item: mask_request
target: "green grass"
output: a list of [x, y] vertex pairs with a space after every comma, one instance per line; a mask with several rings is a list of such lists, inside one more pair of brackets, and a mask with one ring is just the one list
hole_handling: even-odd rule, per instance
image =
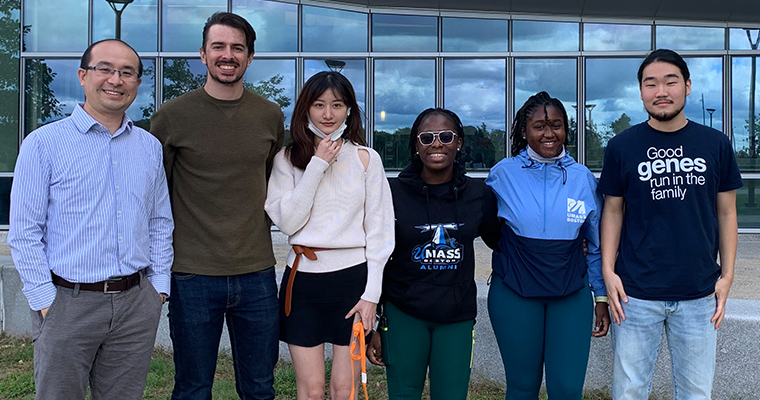
[[[31, 340], [14, 338], [1, 334], [0, 339], [0, 399], [15, 400], [34, 400], [33, 360], [33, 348]], [[174, 368], [171, 353], [157, 349], [152, 359], [143, 399], [169, 399], [173, 386]], [[231, 356], [227, 354], [221, 354], [218, 360], [212, 397], [216, 400], [238, 399], [235, 388], [234, 371]], [[291, 364], [282, 361], [277, 364], [275, 371], [275, 388], [278, 400], [296, 400], [295, 375]], [[504, 388], [500, 384], [484, 379], [472, 378], [468, 399], [473, 400], [500, 400], [504, 398]], [[368, 369], [368, 387], [370, 400], [388, 400], [384, 369], [371, 366]], [[606, 391], [596, 390], [587, 393], [583, 400], [609, 400], [610, 396]], [[430, 399], [427, 386], [422, 399]], [[327, 380], [329, 381], [330, 362], [327, 361]], [[546, 400], [546, 395], [543, 391], [539, 399]], [[327, 386], [325, 394], [330, 394]]]

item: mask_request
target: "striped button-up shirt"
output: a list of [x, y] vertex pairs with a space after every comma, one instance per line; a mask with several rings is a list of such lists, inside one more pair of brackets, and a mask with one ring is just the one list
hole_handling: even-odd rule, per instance
[[51, 280], [51, 271], [69, 281], [80, 283], [98, 282], [114, 277], [126, 276], [145, 269], [146, 275], [158, 292], [170, 294], [170, 268], [173, 261], [172, 232], [174, 228], [165, 173], [162, 163], [162, 149], [158, 140], [146, 131], [134, 125], [125, 114], [121, 127], [113, 135], [78, 105], [71, 116], [35, 130], [23, 142], [17, 160], [11, 194], [9, 244], [15, 264], [24, 286], [23, 290], [33, 311], [51, 306], [57, 292]]

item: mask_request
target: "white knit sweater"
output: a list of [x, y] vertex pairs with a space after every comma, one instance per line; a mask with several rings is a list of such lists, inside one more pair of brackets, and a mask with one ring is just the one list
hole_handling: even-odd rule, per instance
[[[394, 210], [389, 186], [380, 157], [373, 149], [359, 146], [346, 141], [339, 152], [336, 162], [329, 164], [314, 155], [304, 171], [293, 166], [285, 155], [284, 148], [276, 155], [268, 189], [265, 209], [272, 220], [284, 234], [289, 235], [289, 244], [335, 249], [317, 252], [318, 260], [312, 261], [302, 256], [299, 266], [299, 271], [321, 273], [341, 270], [366, 261], [368, 268], [367, 284], [361, 299], [377, 303], [380, 297], [384, 267], [394, 248]], [[358, 154], [359, 148], [368, 151], [370, 159], [366, 172]], [[296, 257], [292, 248], [287, 259], [288, 265], [292, 265]]]

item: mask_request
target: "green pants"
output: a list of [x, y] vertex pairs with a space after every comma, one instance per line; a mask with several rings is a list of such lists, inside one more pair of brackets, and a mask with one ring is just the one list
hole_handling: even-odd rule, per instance
[[467, 397], [472, 358], [472, 352], [474, 341], [474, 320], [455, 323], [436, 323], [422, 320], [411, 316], [401, 311], [389, 302], [385, 302], [384, 309], [388, 327], [385, 331], [381, 330], [382, 358], [386, 365], [387, 381], [390, 400], [401, 399], [413, 399], [417, 400], [421, 398], [428, 367], [430, 372], [430, 400], [461, 400]]
[[502, 357], [505, 371], [507, 388], [505, 400], [536, 400], [541, 384], [544, 367], [546, 371], [546, 386], [549, 399], [560, 400], [581, 400], [589, 354], [593, 314], [593, 301], [588, 286], [571, 295], [554, 299], [522, 297], [504, 285], [501, 278], [494, 273], [488, 296], [489, 315]]

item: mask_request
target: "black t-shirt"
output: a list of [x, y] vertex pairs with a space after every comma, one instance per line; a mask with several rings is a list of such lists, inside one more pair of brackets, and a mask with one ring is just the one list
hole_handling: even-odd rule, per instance
[[624, 197], [625, 207], [619, 251], [615, 270], [621, 279], [627, 294], [640, 299], [677, 301], [699, 298], [711, 294], [721, 271], [717, 261], [719, 241], [716, 200], [718, 192], [730, 191], [742, 187], [741, 177], [730, 142], [726, 135], [714, 129], [689, 121], [685, 127], [675, 132], [662, 132], [654, 129], [645, 122], [629, 128], [609, 141], [598, 189], [605, 195]]

